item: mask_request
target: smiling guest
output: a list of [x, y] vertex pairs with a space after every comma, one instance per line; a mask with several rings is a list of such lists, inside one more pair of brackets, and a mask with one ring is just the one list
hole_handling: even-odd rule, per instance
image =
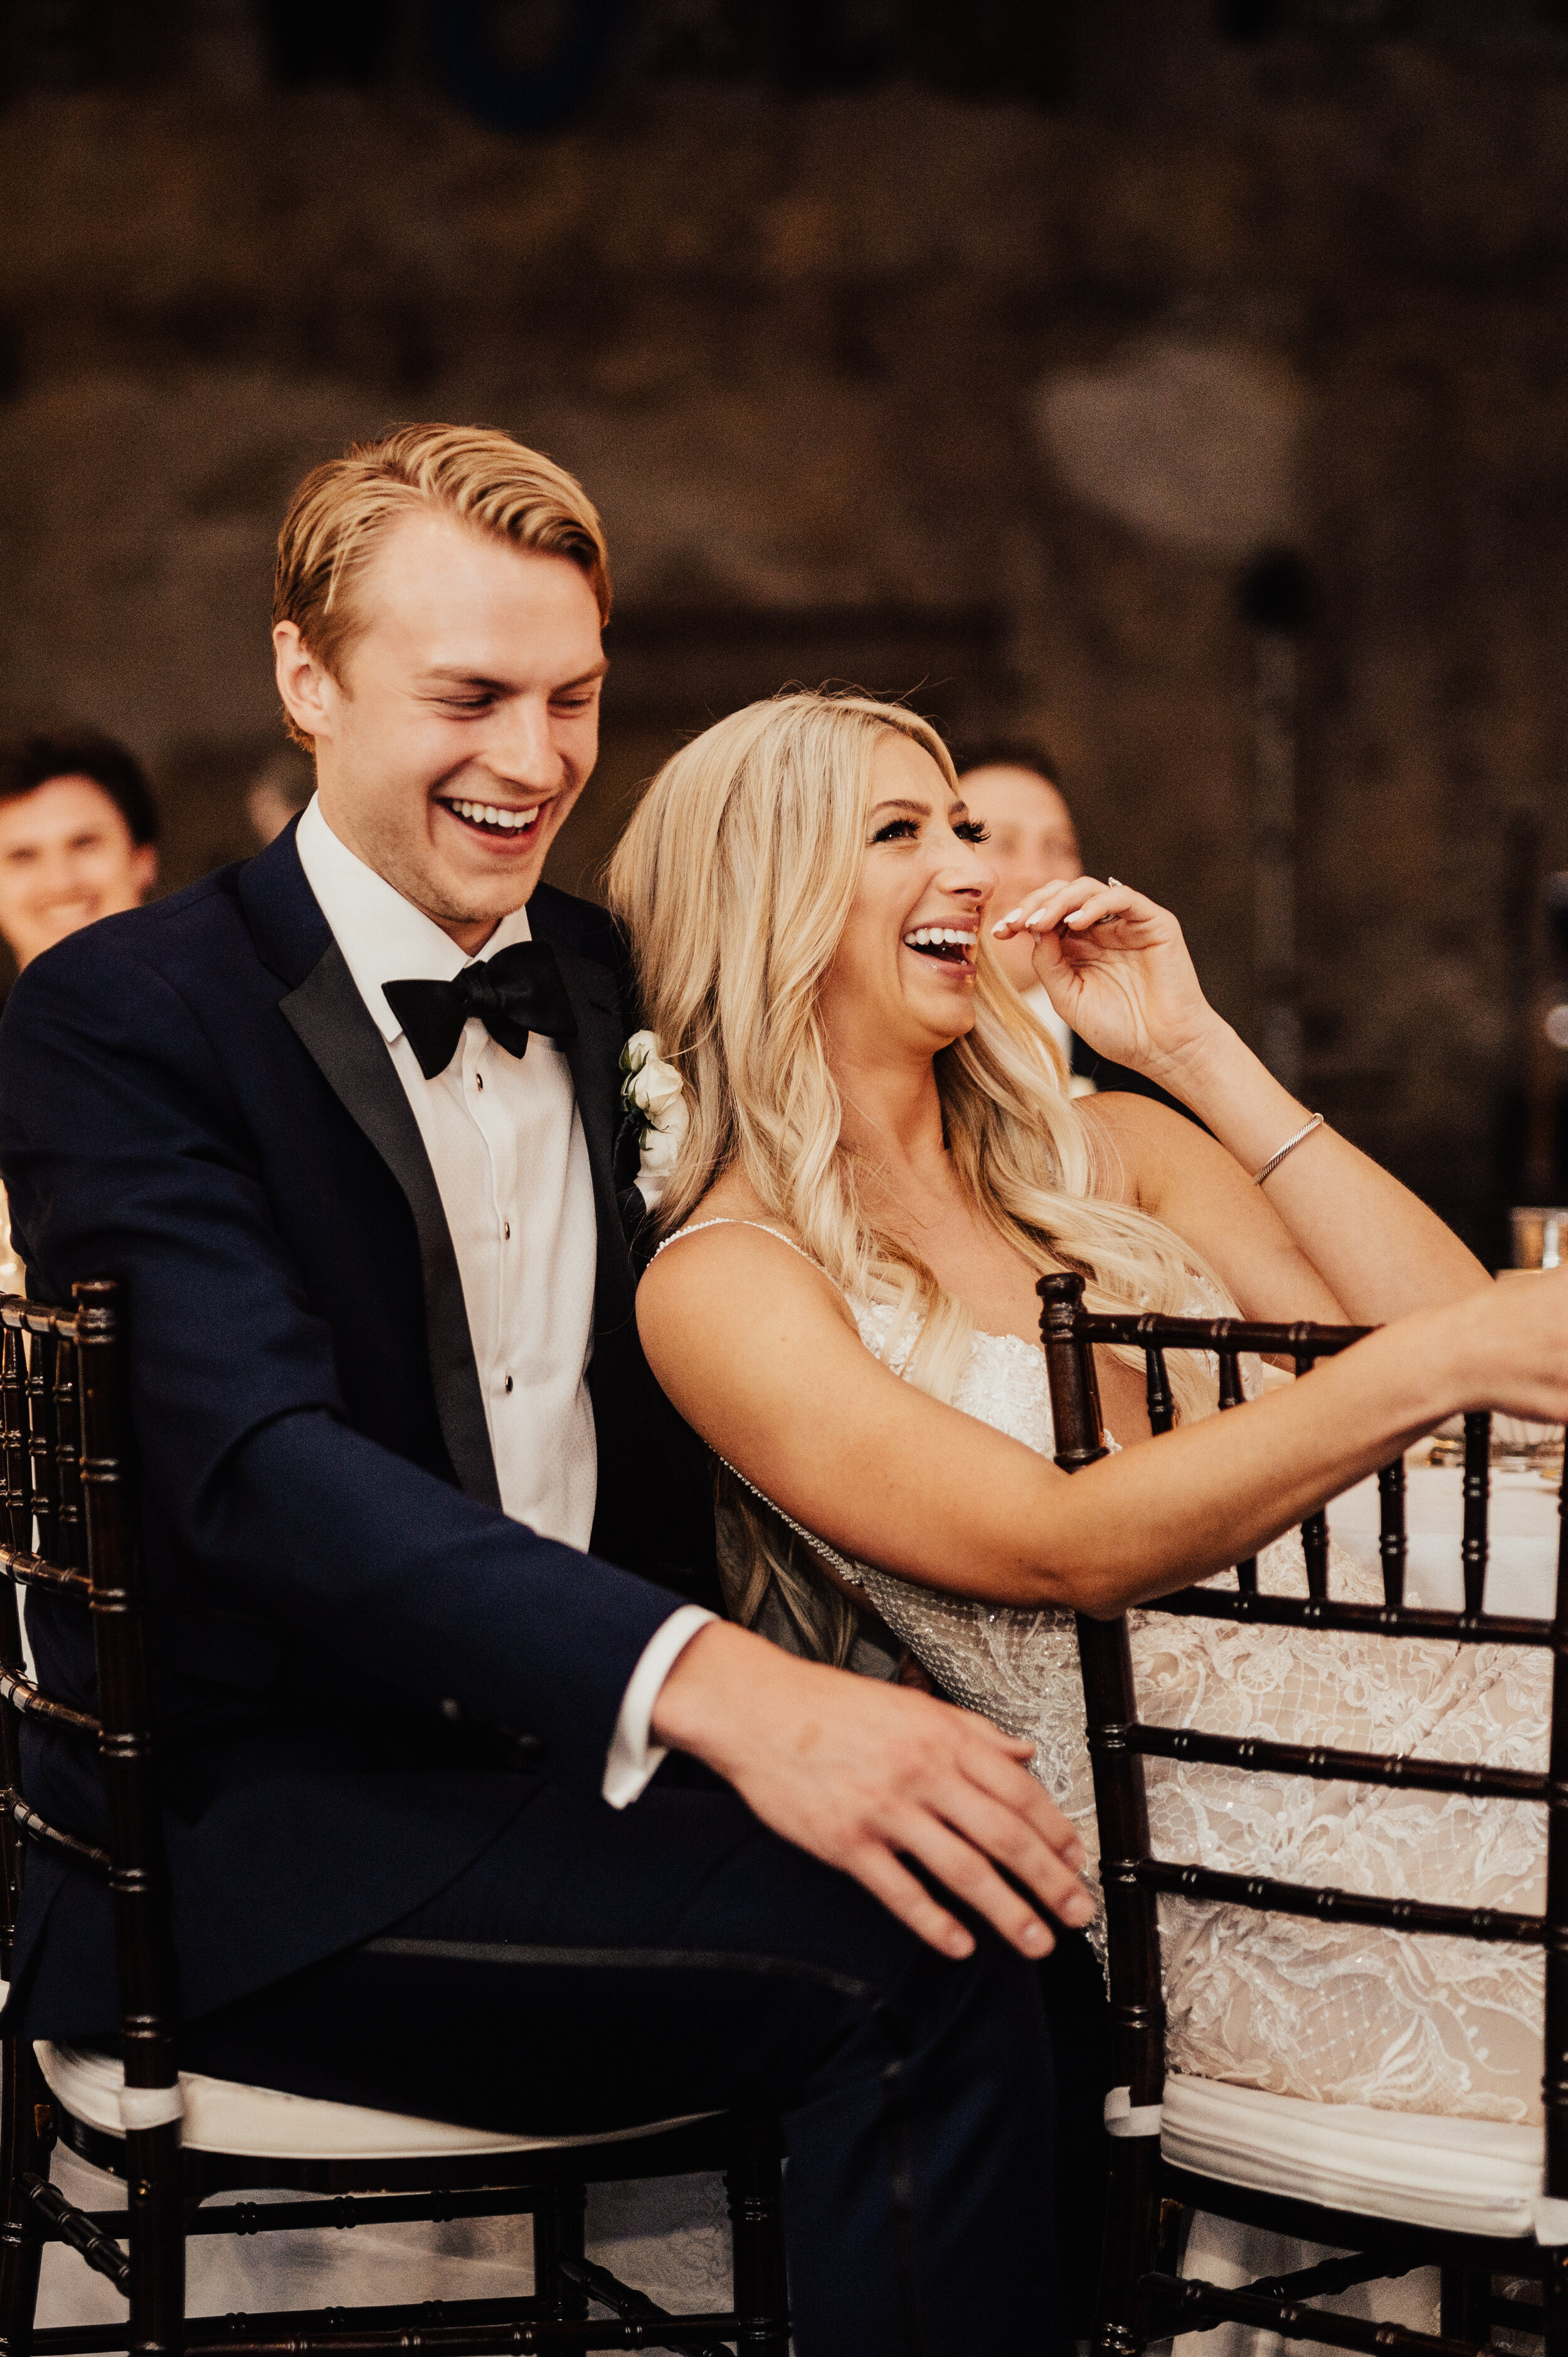
[[20, 968], [64, 937], [102, 917], [139, 907], [155, 885], [157, 872], [158, 813], [140, 766], [129, 750], [108, 737], [84, 731], [27, 737], [0, 746], [0, 931]]
[[[0, 1035], [0, 1157], [28, 1271], [55, 1296], [107, 1271], [125, 1283], [155, 1609], [168, 1630], [162, 1708], [202, 1735], [166, 1754], [166, 1835], [189, 2070], [496, 2131], [596, 2131], [761, 2102], [783, 2118], [794, 2342], [803, 2357], [892, 2357], [919, 2342], [930, 2357], [991, 2345], [1059, 2350], [1041, 2228], [1051, 2196], [1051, 2068], [1037, 1963], [1054, 1945], [1047, 1920], [1086, 1921], [1080, 1845], [1026, 1766], [1031, 1747], [933, 1697], [800, 1658], [718, 1619], [707, 1460], [655, 1387], [640, 1350], [615, 1170], [624, 1044], [639, 1028], [612, 920], [541, 882], [546, 854], [593, 770], [610, 591], [602, 526], [580, 483], [503, 433], [424, 425], [357, 447], [303, 483], [279, 536], [275, 675], [291, 727], [315, 752], [317, 796], [259, 857], [56, 948], [22, 975]], [[26, 1877], [7, 2020], [24, 2038], [110, 2039], [117, 2015], [108, 1903], [70, 1860], [38, 1856]], [[24, 1781], [46, 1815], [101, 1838], [81, 1797], [93, 1781], [56, 1736], [27, 1749]], [[91, 1652], [40, 1593], [28, 1626], [62, 1683], [91, 1697]]]

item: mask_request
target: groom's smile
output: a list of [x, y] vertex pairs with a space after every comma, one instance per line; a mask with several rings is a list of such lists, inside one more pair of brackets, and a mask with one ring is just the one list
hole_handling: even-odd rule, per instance
[[438, 797], [444, 807], [466, 823], [487, 833], [516, 836], [532, 829], [537, 823], [541, 803], [521, 810], [483, 802]]
[[552, 844], [595, 766], [603, 659], [597, 599], [582, 569], [568, 558], [511, 545], [441, 511], [411, 515], [387, 531], [352, 589], [356, 626], [332, 676], [287, 624], [279, 627], [279, 684], [293, 718], [315, 741], [321, 810], [334, 834], [472, 954], [533, 891]]

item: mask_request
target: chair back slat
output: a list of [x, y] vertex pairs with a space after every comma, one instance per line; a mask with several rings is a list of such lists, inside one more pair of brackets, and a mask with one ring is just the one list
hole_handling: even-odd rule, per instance
[[[24, 1348], [20, 1333], [8, 1324], [0, 1330], [0, 1480], [5, 1493], [0, 1501], [0, 1532], [13, 1547], [27, 1550], [32, 1546], [31, 1462], [24, 1454], [28, 1424]], [[0, 1763], [7, 1793], [20, 1794], [20, 1760], [16, 1717], [25, 1663], [17, 1592], [9, 1578], [0, 1582], [0, 1697], [14, 1706], [0, 1709]], [[9, 1979], [24, 1857], [23, 1828], [8, 1807], [0, 1815], [0, 1876], [4, 1879], [3, 1923], [0, 1928], [5, 1977]]]
[[[1258, 1910], [1407, 1932], [1444, 1935], [1479, 1942], [1541, 1947], [1549, 1945], [1550, 1928], [1547, 1917], [1509, 1910], [1468, 1908], [1461, 1904], [1385, 1898], [1329, 1886], [1304, 1885], [1279, 1878], [1237, 1873], [1144, 1857], [1131, 1869], [1139, 1883], [1149, 1889]], [[1276, 1768], [1272, 1747], [1260, 1746], [1256, 1767]]]
[[108, 1851], [53, 1825], [33, 1811], [14, 1789], [5, 1797], [6, 1822], [27, 1836], [27, 1841], [66, 1858], [107, 1875], [112, 1863]]
[[[12, 1975], [13, 1944], [19, 1901], [24, 1854], [21, 1829], [7, 1808], [0, 1808], [0, 1975], [8, 1982]], [[0, 1579], [0, 1679], [20, 1679], [24, 1665], [17, 1590], [8, 1578]], [[20, 1758], [16, 1717], [11, 1709], [0, 1707], [0, 1770], [7, 1794], [20, 1793]]]
[[160, 2088], [173, 2083], [174, 1980], [167, 1939], [162, 1822], [152, 1757], [151, 1709], [144, 1637], [145, 1587], [132, 1512], [129, 1410], [118, 1286], [102, 1282], [77, 1285], [81, 1451], [80, 1471], [89, 1563], [101, 1728], [99, 1741], [110, 1823], [111, 1889], [116, 1917], [121, 1993], [121, 2033], [126, 2087]]
[[[1245, 1394], [1242, 1382], [1240, 1352], [1234, 1350], [1221, 1350], [1218, 1355], [1219, 1375], [1219, 1407], [1223, 1412], [1244, 1404]], [[1257, 1561], [1255, 1556], [1240, 1559], [1236, 1566], [1238, 1589], [1244, 1593], [1256, 1593], [1258, 1588]]]
[[21, 1674], [0, 1668], [0, 1700], [23, 1716], [32, 1716], [95, 1738], [101, 1732], [98, 1719], [44, 1694], [37, 1685]]
[[1326, 1513], [1320, 1511], [1304, 1518], [1301, 1529], [1309, 1597], [1326, 1602], [1328, 1597], [1328, 1532]]
[[1489, 1494], [1490, 1414], [1483, 1412], [1466, 1415], [1464, 1424], [1463, 1522], [1462, 1550], [1463, 1580], [1466, 1611], [1474, 1615], [1482, 1611], [1488, 1552], [1487, 1519]]
[[[1354, 1781], [1402, 1789], [1434, 1791], [1545, 1803], [1552, 1797], [1552, 1779], [1547, 1772], [1431, 1759], [1420, 1755], [1369, 1753], [1330, 1746], [1299, 1744], [1269, 1738], [1272, 1763], [1283, 1772], [1326, 1781]], [[1198, 1760], [1246, 1770], [1258, 1765], [1261, 1738], [1226, 1736], [1189, 1727], [1154, 1727], [1133, 1722], [1117, 1730], [1125, 1747], [1144, 1756]]]
[[1563, 1519], [1561, 1500], [1553, 1629], [1554, 1648], [1549, 1767], [1554, 1799], [1548, 1812], [1546, 1913], [1554, 1933], [1547, 1946], [1545, 1999], [1545, 2055], [1543, 2083], [1547, 2195], [1568, 2199], [1568, 1938], [1563, 1928], [1568, 1924], [1568, 1520]]
[[1378, 1476], [1380, 1508], [1380, 1557], [1386, 1605], [1395, 1610], [1403, 1606], [1407, 1553], [1405, 1471], [1402, 1457], [1380, 1469]]
[[1040, 1279], [1036, 1289], [1042, 1303], [1041, 1331], [1052, 1403], [1057, 1462], [1073, 1470], [1107, 1456], [1097, 1376], [1091, 1346], [1079, 1338], [1076, 1318], [1083, 1286], [1081, 1277], [1054, 1275]]
[[[1325, 1601], [1328, 1595], [1328, 1535], [1326, 1515], [1319, 1512], [1305, 1518], [1301, 1531], [1309, 1597]], [[1309, 1372], [1316, 1362], [1316, 1352], [1297, 1348], [1294, 1353], [1294, 1372], [1297, 1381]]]
[[80, 1478], [80, 1389], [75, 1334], [57, 1332], [50, 1377], [50, 1415], [54, 1480], [55, 1560], [68, 1568], [82, 1568], [85, 1561]]
[[1145, 1351], [1145, 1382], [1147, 1412], [1152, 1432], [1156, 1435], [1169, 1432], [1174, 1427], [1175, 1404], [1169, 1383], [1164, 1351], [1151, 1345]]
[[27, 1320], [25, 1329], [27, 1338], [26, 1355], [31, 1493], [37, 1546], [43, 1558], [53, 1558], [59, 1551], [58, 1491], [53, 1393], [54, 1364], [60, 1345], [52, 1326]]
[[0, 1333], [0, 1467], [3, 1470], [3, 1527], [11, 1545], [20, 1550], [31, 1549], [33, 1532], [31, 1466], [27, 1439], [28, 1406], [23, 1336], [8, 1325]]

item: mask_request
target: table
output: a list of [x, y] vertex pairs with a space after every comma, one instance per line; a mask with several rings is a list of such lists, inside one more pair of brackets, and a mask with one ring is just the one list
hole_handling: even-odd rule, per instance
[[[1554, 1611], [1559, 1526], [1557, 1483], [1534, 1473], [1493, 1470], [1488, 1523], [1490, 1550], [1484, 1601], [1487, 1610], [1550, 1619]], [[1406, 1602], [1434, 1609], [1463, 1609], [1461, 1551], [1463, 1469], [1416, 1464], [1407, 1469], [1406, 1525], [1408, 1537]], [[1377, 1480], [1373, 1475], [1329, 1504], [1326, 1514], [1332, 1537], [1369, 1569], [1378, 1570], [1380, 1516]]]

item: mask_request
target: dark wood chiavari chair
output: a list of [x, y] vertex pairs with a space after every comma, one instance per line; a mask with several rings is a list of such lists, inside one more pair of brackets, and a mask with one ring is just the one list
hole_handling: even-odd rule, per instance
[[[181, 2135], [188, 2088], [278, 2105], [293, 2100], [179, 2077], [176, 2064], [177, 2018], [145, 1647], [146, 1603], [137, 1540], [124, 1336], [115, 1284], [79, 1284], [70, 1311], [0, 1297], [0, 1769], [2, 1954], [7, 1977], [26, 1850], [38, 1845], [105, 1875], [112, 1893], [120, 1988], [124, 2089], [116, 2088], [117, 2128], [71, 2109], [14, 2030], [0, 2049], [0, 2349], [9, 2357], [93, 2357], [102, 2351], [282, 2357], [423, 2350], [446, 2357], [523, 2357], [523, 2352], [667, 2348], [695, 2357], [787, 2357], [789, 2342], [779, 2207], [778, 2123], [725, 2115], [658, 2126], [618, 2138], [483, 2139], [432, 2123], [433, 2149], [386, 2159], [317, 2136], [309, 2152], [266, 2158]], [[523, 2298], [185, 2318], [185, 2254], [188, 2236], [526, 2215], [533, 2220], [534, 2292]], [[724, 2169], [733, 2231], [734, 2309], [673, 2316], [584, 2256], [584, 2208], [588, 2183]], [[16, 1731], [28, 1715], [97, 1742], [109, 1830], [102, 1848], [44, 1820], [22, 1796]], [[97, 1679], [97, 1717], [45, 1695], [26, 1673], [16, 1590], [30, 1587], [78, 1601], [91, 1612]], [[41, 2255], [47, 2243], [65, 2244], [128, 2299], [124, 2324], [34, 2329]], [[126, 2207], [83, 2212], [48, 2182], [56, 2138], [126, 2183]], [[285, 2190], [317, 2199], [202, 2205], [216, 2192]], [[590, 2305], [610, 2309], [612, 2321], [590, 2319]], [[329, 2121], [339, 2106], [310, 2105]]]
[[[1149, 2341], [1231, 2321], [1350, 2352], [1408, 2351], [1428, 2357], [1478, 2357], [1496, 2326], [1543, 2336], [1547, 2357], [1568, 2357], [1568, 1542], [1560, 1549], [1555, 1618], [1507, 1617], [1485, 1611], [1490, 1415], [1466, 1417], [1461, 1612], [1405, 1605], [1404, 1466], [1399, 1460], [1380, 1471], [1382, 1605], [1329, 1597], [1327, 1521], [1317, 1512], [1301, 1525], [1309, 1591], [1305, 1598], [1260, 1593], [1256, 1559], [1238, 1564], [1236, 1587], [1190, 1587], [1145, 1608], [1158, 1612], [1297, 1628], [1550, 1648], [1554, 1659], [1550, 1758], [1544, 1773], [1219, 1735], [1139, 1722], [1126, 1620], [1077, 1620], [1101, 1855], [1117, 2087], [1106, 2105], [1113, 2158], [1096, 2330], [1099, 2357], [1135, 2357]], [[1545, 1949], [1544, 2142], [1539, 2201], [1532, 2184], [1503, 2232], [1487, 2232], [1484, 2203], [1455, 2200], [1476, 2226], [1434, 2224], [1423, 2201], [1390, 2191], [1374, 2216], [1348, 2202], [1292, 2197], [1284, 2131], [1271, 2170], [1246, 2167], [1218, 2145], [1203, 2168], [1171, 2132], [1171, 2097], [1206, 2084], [1166, 2076], [1157, 1899], [1162, 1892], [1335, 1922]], [[1378, 1897], [1225, 1872], [1152, 1856], [1143, 1761], [1151, 1756], [1340, 1781], [1540, 1803], [1548, 1809], [1547, 1903], [1542, 1915]], [[1082, 1278], [1064, 1273], [1041, 1279], [1039, 1291], [1059, 1466], [1073, 1473], [1106, 1455], [1092, 1349], [1119, 1344], [1145, 1353], [1149, 1416], [1155, 1432], [1169, 1431], [1175, 1415], [1165, 1353], [1186, 1349], [1217, 1356], [1221, 1409], [1240, 1405], [1242, 1352], [1292, 1358], [1298, 1376], [1370, 1329], [1084, 1312]], [[1197, 2210], [1321, 2245], [1344, 2256], [1232, 2290], [1176, 2273], [1181, 2220]], [[1306, 2303], [1420, 2266], [1442, 2270], [1439, 2335], [1330, 2312]], [[1302, 2103], [1319, 2124], [1335, 2107]], [[1538, 2282], [1541, 2308], [1520, 2294]]]

